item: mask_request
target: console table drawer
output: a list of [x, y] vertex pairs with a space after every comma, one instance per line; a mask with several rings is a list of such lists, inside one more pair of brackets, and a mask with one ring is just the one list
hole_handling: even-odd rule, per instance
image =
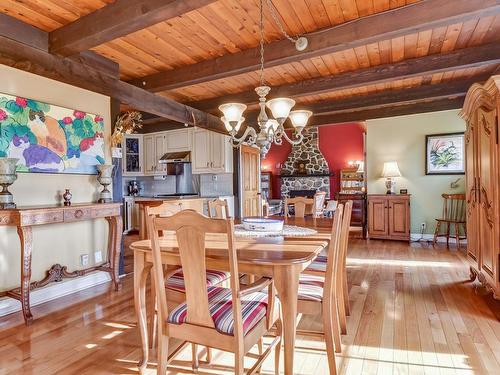
[[21, 213], [21, 225], [24, 226], [37, 225], [57, 223], [63, 222], [63, 212], [59, 210], [52, 211], [31, 212]]
[[120, 214], [120, 207], [105, 207], [107, 208], [103, 208], [95, 209], [93, 211], [93, 217], [96, 218], [101, 218], [113, 216], [119, 216]]
[[64, 221], [70, 222], [69, 221], [91, 220], [93, 217], [93, 210], [89, 208], [76, 208], [74, 209], [65, 209], [64, 212]]

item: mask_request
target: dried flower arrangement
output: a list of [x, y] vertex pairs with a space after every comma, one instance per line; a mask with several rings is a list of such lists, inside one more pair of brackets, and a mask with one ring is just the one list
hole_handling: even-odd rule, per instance
[[128, 111], [119, 115], [117, 118], [112, 136], [111, 137], [111, 147], [117, 147], [121, 143], [125, 134], [131, 134], [136, 130], [142, 128], [142, 114], [137, 111]]

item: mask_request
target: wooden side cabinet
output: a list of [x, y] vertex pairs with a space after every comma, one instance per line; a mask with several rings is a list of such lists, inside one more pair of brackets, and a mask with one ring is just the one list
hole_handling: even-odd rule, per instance
[[375, 239], [401, 240], [410, 241], [410, 195], [368, 195], [368, 238]]

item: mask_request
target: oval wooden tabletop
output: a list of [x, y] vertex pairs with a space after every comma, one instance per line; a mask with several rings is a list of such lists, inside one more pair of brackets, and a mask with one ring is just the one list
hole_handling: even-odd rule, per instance
[[[274, 264], [293, 264], [310, 262], [324, 249], [328, 246], [330, 237], [331, 223], [331, 219], [288, 219], [286, 224], [309, 227], [317, 230], [317, 233], [306, 237], [262, 237], [258, 238], [238, 237], [235, 238], [238, 255], [238, 262], [242, 263], [263, 264], [267, 265]], [[206, 237], [206, 256], [215, 259], [223, 259], [227, 258], [227, 237], [223, 234], [212, 234], [208, 233]], [[174, 233], [167, 233], [160, 240], [161, 250], [167, 252], [177, 252], [177, 242]], [[151, 244], [149, 240], [142, 240], [131, 243], [130, 248], [134, 250], [151, 251]]]

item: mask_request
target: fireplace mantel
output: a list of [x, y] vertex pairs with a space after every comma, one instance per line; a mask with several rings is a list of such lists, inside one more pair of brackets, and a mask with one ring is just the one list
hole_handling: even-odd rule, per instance
[[320, 173], [316, 174], [297, 174], [283, 175], [279, 175], [279, 178], [302, 178], [307, 177], [305, 178], [314, 177], [329, 177], [334, 176], [334, 173]]

